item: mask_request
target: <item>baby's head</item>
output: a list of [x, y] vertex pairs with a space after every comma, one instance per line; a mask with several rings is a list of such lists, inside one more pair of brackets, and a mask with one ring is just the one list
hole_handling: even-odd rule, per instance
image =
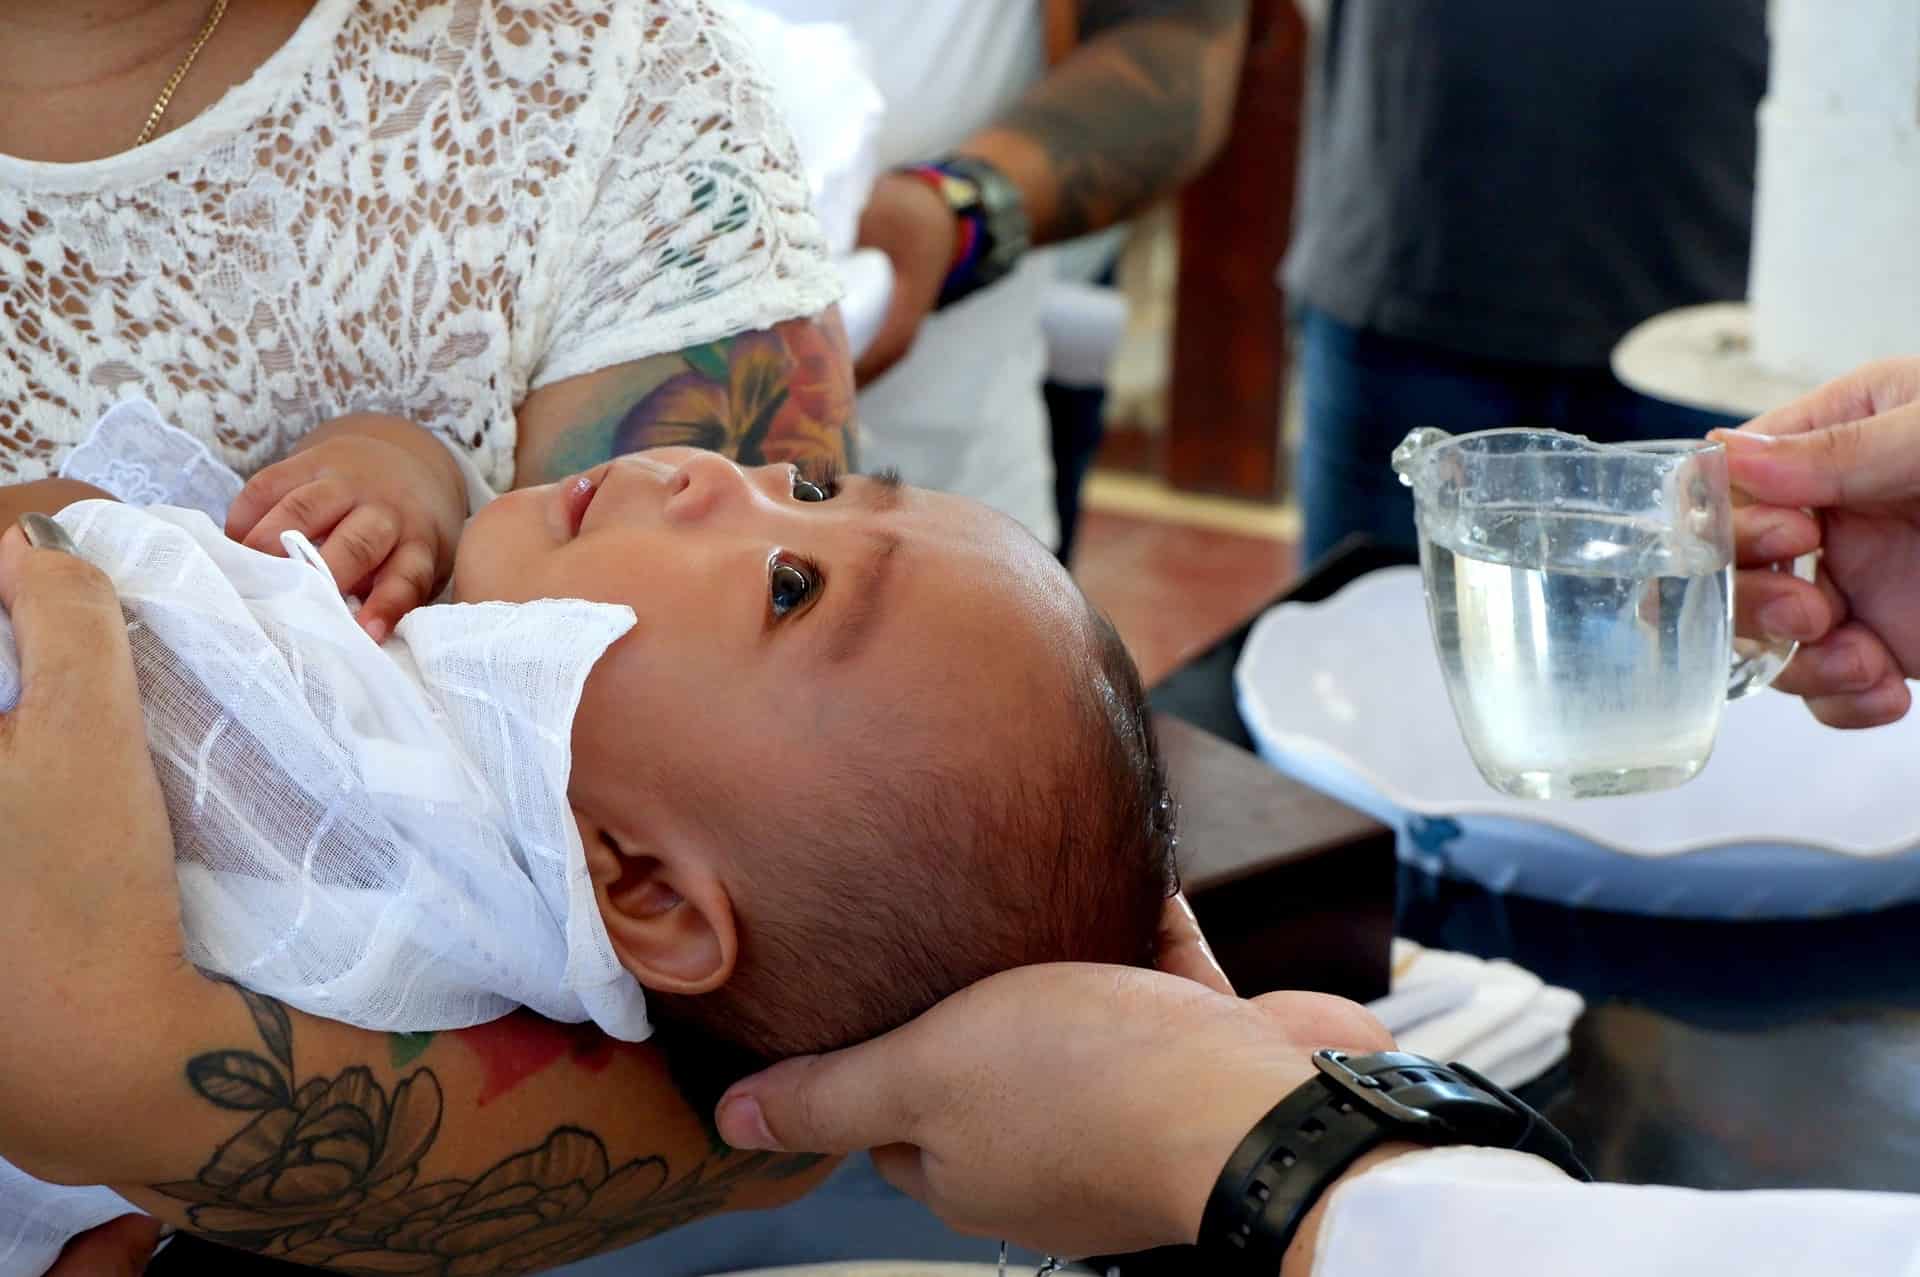
[[660, 1014], [768, 1058], [827, 1049], [884, 1033], [973, 981], [1014, 966], [1053, 961], [1150, 962], [1161, 909], [1174, 884], [1172, 815], [1137, 673], [1112, 628], [1090, 608], [1052, 556], [1015, 524], [975, 503], [878, 479], [810, 482], [785, 465], [743, 469], [712, 453], [664, 448], [620, 459], [558, 484], [515, 492], [490, 505], [469, 526], [454, 569], [454, 598], [469, 601], [574, 597], [631, 605], [639, 622], [593, 670], [575, 722], [571, 797], [609, 938]]

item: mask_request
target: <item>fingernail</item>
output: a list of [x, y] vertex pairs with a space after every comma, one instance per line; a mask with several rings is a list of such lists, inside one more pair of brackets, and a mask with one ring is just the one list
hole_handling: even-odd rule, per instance
[[43, 513], [34, 512], [21, 515], [19, 522], [29, 544], [36, 548], [53, 550], [69, 554], [78, 554], [77, 547], [65, 530], [51, 518]]
[[770, 1130], [760, 1103], [750, 1096], [724, 1099], [717, 1112], [716, 1121], [720, 1135], [730, 1147], [742, 1150], [780, 1151], [780, 1147]]
[[1797, 598], [1782, 598], [1764, 605], [1757, 613], [1756, 620], [1764, 635], [1774, 640], [1805, 641], [1818, 637], [1811, 617], [1804, 603]]
[[1736, 450], [1749, 447], [1770, 447], [1777, 442], [1776, 437], [1751, 431], [1731, 429], [1717, 429], [1709, 433], [1708, 439]]

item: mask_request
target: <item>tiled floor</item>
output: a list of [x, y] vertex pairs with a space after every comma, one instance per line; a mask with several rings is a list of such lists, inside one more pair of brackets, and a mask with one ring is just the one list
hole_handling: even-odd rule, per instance
[[1286, 586], [1297, 570], [1290, 515], [1280, 510], [1206, 500], [1195, 502], [1168, 493], [1144, 500], [1139, 492], [1096, 483], [1091, 488], [1072, 567], [1088, 597], [1115, 622], [1149, 685], [1240, 623]]

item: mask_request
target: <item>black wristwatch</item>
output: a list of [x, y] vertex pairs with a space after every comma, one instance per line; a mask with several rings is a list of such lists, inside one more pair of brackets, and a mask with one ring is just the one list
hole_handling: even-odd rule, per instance
[[956, 155], [929, 164], [913, 165], [898, 171], [925, 183], [950, 206], [960, 229], [955, 254], [936, 306], [946, 307], [1008, 276], [1031, 245], [1031, 227], [1021, 190], [994, 166], [978, 158]]
[[1471, 1145], [1511, 1149], [1539, 1155], [1581, 1181], [1591, 1180], [1566, 1137], [1524, 1102], [1462, 1064], [1443, 1065], [1419, 1055], [1395, 1052], [1361, 1056], [1322, 1050], [1312, 1058], [1320, 1074], [1287, 1096], [1254, 1129], [1229, 1158], [1204, 1211], [1199, 1243], [1227, 1272], [1274, 1277], [1300, 1225], [1319, 1197], [1361, 1156], [1387, 1141], [1406, 1141], [1434, 1146]]

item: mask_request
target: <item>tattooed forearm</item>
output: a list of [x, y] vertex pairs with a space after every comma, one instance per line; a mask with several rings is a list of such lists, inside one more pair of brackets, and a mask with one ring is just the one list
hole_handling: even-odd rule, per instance
[[291, 1020], [279, 1003], [242, 990], [260, 1043], [200, 1054], [187, 1063], [187, 1083], [202, 1101], [235, 1114], [236, 1127], [192, 1180], [155, 1185], [155, 1192], [185, 1204], [189, 1226], [211, 1240], [251, 1253], [353, 1273], [470, 1275], [533, 1272], [640, 1240], [723, 1208], [743, 1184], [793, 1179], [820, 1159], [734, 1153], [714, 1139], [705, 1156], [680, 1167], [657, 1155], [616, 1162], [600, 1134], [578, 1125], [556, 1125], [542, 1140], [469, 1175], [430, 1174], [447, 1107], [437, 1070], [412, 1063], [426, 1047], [417, 1035], [397, 1042], [390, 1085], [366, 1067], [300, 1075]]
[[1046, 174], [1027, 191], [1039, 242], [1063, 240], [1124, 220], [1198, 172], [1224, 142], [1243, 46], [1248, 0], [1087, 0], [1081, 22], [1084, 45], [967, 148], [1017, 173], [1030, 167], [1003, 149], [1011, 138], [1024, 142], [1043, 156]]
[[854, 381], [845, 331], [836, 310], [818, 317], [798, 320], [592, 375], [567, 393], [557, 422], [538, 419], [556, 413], [522, 413], [523, 444], [518, 485], [549, 482], [632, 451], [673, 444], [719, 451], [745, 464], [810, 463], [850, 471], [855, 465]]

